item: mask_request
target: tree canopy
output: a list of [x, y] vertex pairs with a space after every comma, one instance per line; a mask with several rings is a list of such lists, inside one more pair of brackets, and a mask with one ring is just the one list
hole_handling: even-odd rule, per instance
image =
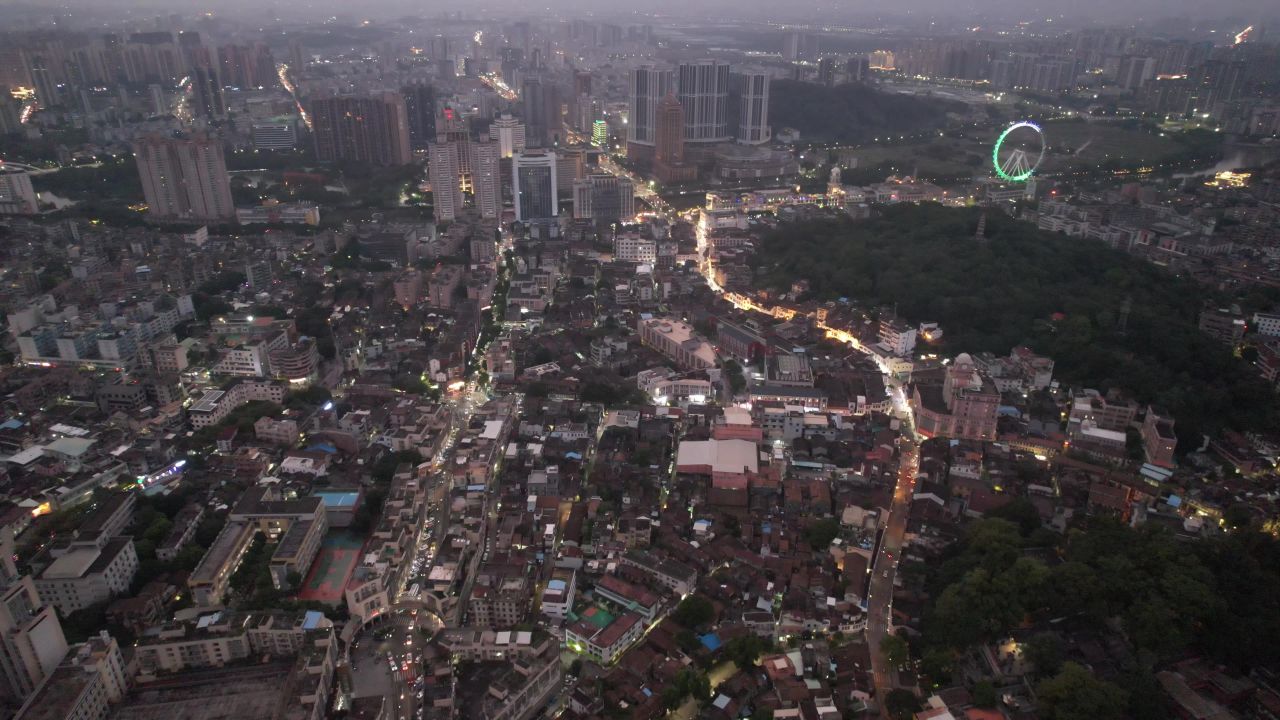
[[696, 628], [711, 621], [714, 616], [714, 608], [710, 600], [698, 595], [691, 595], [683, 600], [672, 613], [671, 617], [675, 622], [688, 628]]
[[1037, 685], [1037, 696], [1042, 717], [1046, 720], [1120, 720], [1126, 716], [1127, 697], [1125, 692], [1115, 684], [1095, 678], [1089, 670], [1075, 663], [1066, 663], [1057, 675]]
[[[1117, 387], [1144, 401], [1156, 403], [1172, 412], [1183, 449], [1198, 446], [1201, 433], [1211, 433], [1225, 426], [1243, 430], [1280, 427], [1280, 415], [1269, 391], [1247, 363], [1198, 330], [1198, 315], [1209, 294], [1199, 286], [1099, 243], [1042, 231], [1024, 222], [989, 213], [984, 242], [974, 238], [978, 212], [930, 204], [883, 207], [879, 216], [867, 221], [823, 220], [782, 224], [764, 237], [754, 261], [762, 285], [786, 289], [798, 278], [807, 279], [817, 299], [848, 298], [865, 306], [896, 305], [901, 316], [913, 321], [938, 321], [946, 331], [944, 351], [1007, 353], [1012, 347], [1024, 344], [1055, 359], [1057, 376], [1101, 389]], [[1118, 317], [1127, 300], [1131, 308], [1122, 332]]]

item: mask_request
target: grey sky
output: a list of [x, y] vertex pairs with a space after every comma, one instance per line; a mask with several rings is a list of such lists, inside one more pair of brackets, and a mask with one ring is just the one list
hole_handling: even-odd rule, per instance
[[20, 8], [27, 12], [54, 12], [56, 8], [83, 9], [127, 8], [130, 14], [203, 11], [261, 18], [269, 8], [284, 21], [322, 20], [327, 13], [340, 13], [349, 17], [362, 12], [379, 19], [408, 15], [433, 15], [443, 11], [495, 11], [508, 16], [547, 16], [545, 11], [610, 16], [624, 21], [629, 11], [636, 13], [635, 22], [645, 21], [639, 14], [656, 12], [675, 17], [711, 20], [720, 15], [732, 18], [786, 22], [844, 22], [856, 19], [882, 22], [944, 20], [1042, 21], [1051, 17], [1064, 24], [1101, 23], [1150, 23], [1182, 21], [1192, 24], [1242, 22], [1273, 26], [1280, 25], [1280, 2], [1267, 0], [1054, 0], [898, 0], [888, 3], [878, 0], [794, 0], [781, 4], [773, 0], [533, 0], [368, 0], [356, 4], [343, 0], [66, 0], [48, 4], [42, 0], [0, 0], [0, 13]]

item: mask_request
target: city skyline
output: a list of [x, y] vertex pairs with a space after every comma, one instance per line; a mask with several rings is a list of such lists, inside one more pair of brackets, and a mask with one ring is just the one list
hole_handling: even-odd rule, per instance
[[0, 643], [0, 718], [33, 720], [503, 720], [1269, 720], [1280, 702], [1280, 228], [1280, 33], [1262, 3], [1073, 3], [1050, 9], [998, 0], [907, 0], [894, 6], [657, 1], [632, 7], [316, 3], [0, 5]]

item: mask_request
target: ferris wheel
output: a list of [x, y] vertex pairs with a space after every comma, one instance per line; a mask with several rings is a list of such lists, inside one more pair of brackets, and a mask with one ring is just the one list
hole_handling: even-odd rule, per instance
[[1019, 121], [1006, 128], [996, 140], [992, 153], [992, 162], [996, 175], [1007, 182], [1024, 182], [1032, 176], [1044, 158], [1045, 148], [1043, 130], [1037, 125], [1029, 121]]

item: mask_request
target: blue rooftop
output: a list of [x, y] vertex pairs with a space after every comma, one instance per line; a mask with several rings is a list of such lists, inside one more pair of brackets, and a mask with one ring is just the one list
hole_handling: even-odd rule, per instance
[[321, 622], [325, 619], [324, 613], [317, 611], [307, 611], [304, 616], [303, 627], [304, 630], [311, 630], [317, 628]]
[[359, 499], [359, 492], [349, 491], [317, 491], [312, 494], [320, 498], [326, 507], [337, 508], [353, 508], [357, 503]]
[[714, 652], [716, 650], [722, 645], [721, 641], [717, 635], [713, 633], [708, 633], [699, 638], [700, 642], [709, 650]]

